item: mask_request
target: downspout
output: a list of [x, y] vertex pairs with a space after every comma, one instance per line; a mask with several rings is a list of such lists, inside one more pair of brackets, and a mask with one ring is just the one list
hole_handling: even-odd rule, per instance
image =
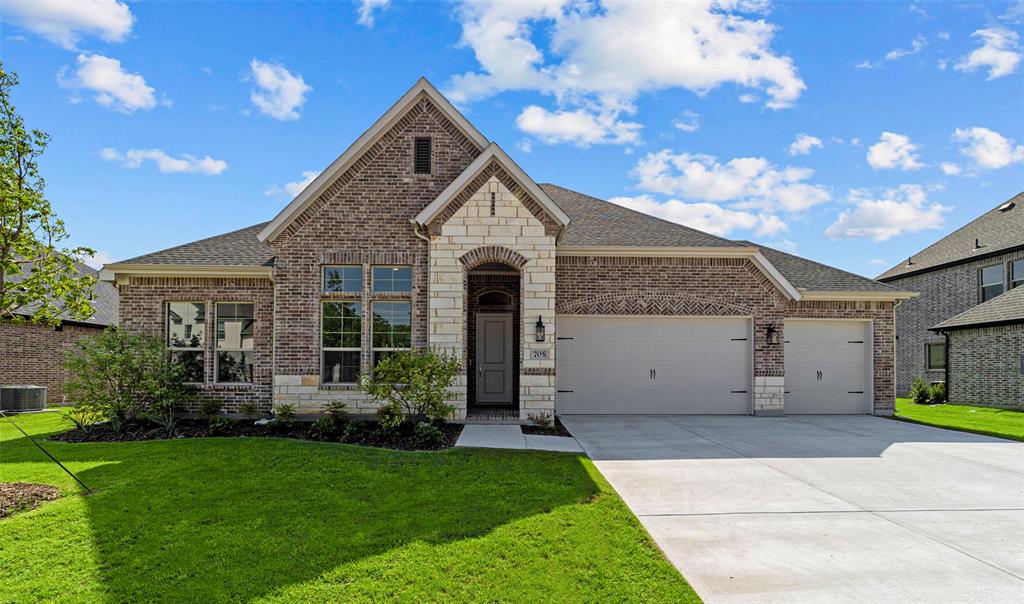
[[414, 219], [410, 219], [410, 222], [413, 226], [414, 230], [414, 234], [419, 238], [425, 241], [429, 244], [431, 239], [420, 231], [420, 226]]
[[951, 378], [950, 363], [950, 338], [948, 330], [942, 332], [945, 342], [944, 350], [945, 380], [945, 385], [946, 403], [949, 403], [951, 390], [950, 389]]

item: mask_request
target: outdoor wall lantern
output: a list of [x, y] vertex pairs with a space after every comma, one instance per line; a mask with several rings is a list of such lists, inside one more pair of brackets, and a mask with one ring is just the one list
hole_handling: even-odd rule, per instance
[[766, 325], [766, 330], [767, 342], [770, 344], [779, 344], [779, 335], [774, 323], [770, 323]]
[[538, 320], [535, 325], [535, 339], [537, 342], [541, 342], [545, 341], [545, 335], [546, 329], [545, 325], [542, 320], [542, 316], [538, 315]]

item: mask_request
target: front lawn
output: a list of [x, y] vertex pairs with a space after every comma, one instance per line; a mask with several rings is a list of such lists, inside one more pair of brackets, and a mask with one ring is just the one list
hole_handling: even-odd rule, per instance
[[[699, 602], [698, 597], [655, 547], [632, 514], [585, 457], [562, 453], [456, 449], [440, 452], [406, 452], [273, 438], [219, 438], [117, 443], [43, 443], [97, 493], [83, 497], [74, 482], [9, 424], [0, 418], [0, 481], [48, 483], [61, 487], [65, 497], [0, 521], [0, 566], [3, 570], [2, 601], [200, 601], [223, 600], [296, 601], [556, 601], [565, 602], [630, 601]], [[16, 416], [16, 422], [32, 434], [49, 434], [65, 429], [56, 413]]]
[[933, 426], [970, 432], [1016, 440], [1024, 441], [1024, 412], [1016, 410], [944, 404], [936, 405], [920, 405], [912, 403], [910, 399], [896, 398], [896, 418]]

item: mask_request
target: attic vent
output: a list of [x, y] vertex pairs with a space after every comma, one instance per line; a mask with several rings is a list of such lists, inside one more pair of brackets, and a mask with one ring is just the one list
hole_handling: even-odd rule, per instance
[[414, 148], [414, 174], [431, 174], [431, 139], [424, 137], [415, 139]]
[[914, 263], [912, 257], [909, 257], [907, 261], [906, 267], [907, 265], [908, 267], [914, 265]]
[[980, 239], [976, 238], [975, 241], [974, 249], [977, 250], [986, 247], [981, 244], [980, 243]]
[[1001, 212], [1007, 212], [1015, 207], [1015, 201], [1009, 201], [999, 206], [998, 211]]

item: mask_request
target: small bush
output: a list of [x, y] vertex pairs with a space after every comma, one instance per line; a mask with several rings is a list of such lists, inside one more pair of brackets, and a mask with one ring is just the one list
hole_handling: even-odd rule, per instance
[[340, 439], [342, 442], [351, 443], [359, 443], [365, 438], [367, 431], [365, 424], [357, 421], [353, 421], [348, 423], [343, 430]]
[[274, 408], [275, 421], [283, 423], [290, 423], [294, 421], [296, 416], [296, 411], [294, 406], [289, 404], [283, 404]]
[[84, 404], [79, 404], [68, 410], [63, 417], [64, 421], [72, 424], [73, 428], [87, 434], [91, 432], [95, 424], [103, 419], [102, 413], [92, 405]]
[[930, 387], [927, 381], [919, 377], [913, 380], [910, 391], [910, 397], [915, 404], [927, 404], [929, 400], [929, 395]]
[[208, 421], [211, 435], [226, 435], [232, 433], [235, 421], [225, 416], [212, 416]]
[[396, 433], [404, 420], [404, 415], [400, 405], [396, 403], [390, 403], [382, 406], [378, 409], [376, 414], [378, 419], [379, 428], [382, 433], [389, 434]]
[[417, 445], [422, 448], [431, 449], [440, 447], [444, 441], [444, 434], [439, 428], [427, 422], [421, 422], [416, 425], [414, 434]]
[[335, 401], [324, 406], [321, 417], [316, 420], [311, 427], [310, 431], [312, 438], [319, 440], [338, 440], [342, 435], [350, 419], [344, 403]]
[[145, 417], [151, 422], [157, 425], [166, 435], [169, 438], [173, 437], [180, 419], [177, 414], [180, 406], [178, 402], [174, 400], [159, 400], [150, 404], [145, 411]]
[[383, 359], [377, 364], [372, 373], [361, 376], [360, 387], [374, 399], [407, 415], [418, 421], [436, 418], [447, 418], [452, 416], [455, 408], [446, 402], [456, 397], [456, 393], [450, 389], [461, 370], [461, 360], [456, 356], [427, 349], [396, 353]]
[[940, 404], [945, 402], [946, 396], [945, 383], [936, 383], [929, 388], [928, 395], [928, 399], [931, 404]]
[[239, 405], [239, 412], [250, 420], [254, 420], [262, 414], [257, 404], [252, 402], [247, 402]]
[[551, 413], [547, 412], [542, 412], [538, 413], [530, 414], [526, 418], [540, 428], [549, 428], [553, 422], [553, 417]]
[[200, 415], [209, 422], [209, 421], [220, 414], [223, 407], [223, 402], [217, 399], [205, 398], [201, 401], [200, 408]]

